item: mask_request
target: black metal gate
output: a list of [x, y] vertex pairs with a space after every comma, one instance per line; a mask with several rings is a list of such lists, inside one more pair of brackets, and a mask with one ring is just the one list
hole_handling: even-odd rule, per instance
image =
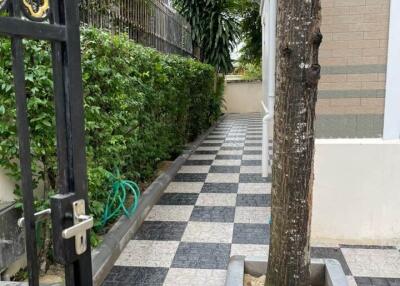
[[[24, 216], [19, 223], [25, 227], [26, 237], [26, 246], [30, 285], [39, 285], [39, 269], [35, 236], [35, 222], [39, 217], [51, 215], [54, 256], [57, 262], [65, 265], [65, 279], [66, 285], [77, 285], [92, 286], [91, 256], [89, 235], [90, 229], [93, 225], [93, 219], [86, 215], [87, 205], [87, 182], [84, 133], [84, 121], [81, 68], [78, 0], [0, 0], [0, 35], [10, 37], [12, 42], [13, 69], [17, 110], [17, 123], [19, 143], [20, 163], [22, 177], [21, 184], [23, 195]], [[56, 110], [57, 148], [58, 164], [58, 194], [51, 198], [51, 209], [35, 214], [34, 205], [30, 147], [30, 136], [25, 85], [24, 57], [23, 38], [37, 39], [50, 41], [52, 45], [52, 55], [54, 90]]]

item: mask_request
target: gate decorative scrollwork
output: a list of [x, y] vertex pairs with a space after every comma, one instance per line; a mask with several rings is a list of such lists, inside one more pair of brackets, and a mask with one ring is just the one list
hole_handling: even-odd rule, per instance
[[[38, 22], [41, 22], [47, 20], [49, 16], [50, 10], [49, 0], [18, 0], [22, 2], [21, 3], [22, 10], [24, 14], [24, 16], [30, 20]], [[2, 11], [6, 9], [10, 0], [0, 0], [0, 11]]]
[[22, 0], [23, 11], [25, 16], [31, 20], [36, 21], [43, 21], [47, 19], [49, 15], [49, 0]]

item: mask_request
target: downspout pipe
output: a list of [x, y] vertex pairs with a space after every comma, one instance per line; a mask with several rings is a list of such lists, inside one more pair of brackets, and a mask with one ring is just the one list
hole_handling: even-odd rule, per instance
[[268, 140], [269, 134], [268, 125], [271, 118], [271, 115], [268, 110], [263, 101], [261, 102], [265, 115], [263, 118], [263, 130], [262, 151], [262, 176], [264, 177], [268, 177], [269, 159], [269, 155], [268, 151], [269, 147], [269, 138]]
[[269, 2], [264, 2], [264, 6], [269, 4], [267, 11], [268, 23], [268, 32], [267, 41], [266, 45], [268, 45], [264, 50], [267, 56], [262, 58], [267, 61], [266, 72], [266, 80], [264, 77], [264, 87], [266, 82], [266, 88], [264, 88], [264, 94], [266, 91], [267, 102], [267, 106], [262, 102], [263, 109], [265, 113], [263, 120], [263, 133], [262, 156], [262, 177], [268, 177], [268, 173], [270, 159], [269, 152], [269, 122], [273, 120], [274, 116], [275, 95], [276, 65], [276, 30], [277, 8], [277, 0], [269, 0]]

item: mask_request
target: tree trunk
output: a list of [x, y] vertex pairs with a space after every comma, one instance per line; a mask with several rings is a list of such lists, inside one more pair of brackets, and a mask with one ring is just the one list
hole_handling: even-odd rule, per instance
[[196, 46], [198, 45], [193, 44], [193, 55], [196, 59], [200, 60], [201, 58], [201, 51], [200, 47]]
[[277, 42], [276, 99], [274, 125], [274, 158], [272, 174], [272, 210], [271, 241], [266, 285], [273, 286], [310, 286], [310, 231], [312, 202], [314, 143], [314, 124], [318, 82], [320, 77], [320, 67], [318, 63], [318, 52], [322, 37], [320, 30], [320, 0], [278, 0], [277, 29]]

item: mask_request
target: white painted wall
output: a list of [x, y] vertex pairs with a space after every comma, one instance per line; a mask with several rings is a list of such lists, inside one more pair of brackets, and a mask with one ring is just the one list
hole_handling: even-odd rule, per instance
[[7, 176], [6, 175], [4, 170], [0, 168], [0, 201], [6, 202], [10, 202], [15, 200], [14, 199], [13, 191], [15, 187], [15, 185], [13, 181]]
[[365, 243], [392, 244], [400, 242], [400, 140], [392, 141], [385, 141], [381, 139], [329, 139], [325, 140], [317, 140], [315, 159], [315, 173], [312, 228], [312, 240], [326, 242], [331, 240], [335, 241], [364, 244]]
[[262, 85], [261, 81], [248, 82], [240, 81], [228, 82], [225, 87], [224, 97], [225, 101], [225, 107], [224, 111], [228, 113], [253, 113], [262, 111], [261, 100], [262, 102]]

